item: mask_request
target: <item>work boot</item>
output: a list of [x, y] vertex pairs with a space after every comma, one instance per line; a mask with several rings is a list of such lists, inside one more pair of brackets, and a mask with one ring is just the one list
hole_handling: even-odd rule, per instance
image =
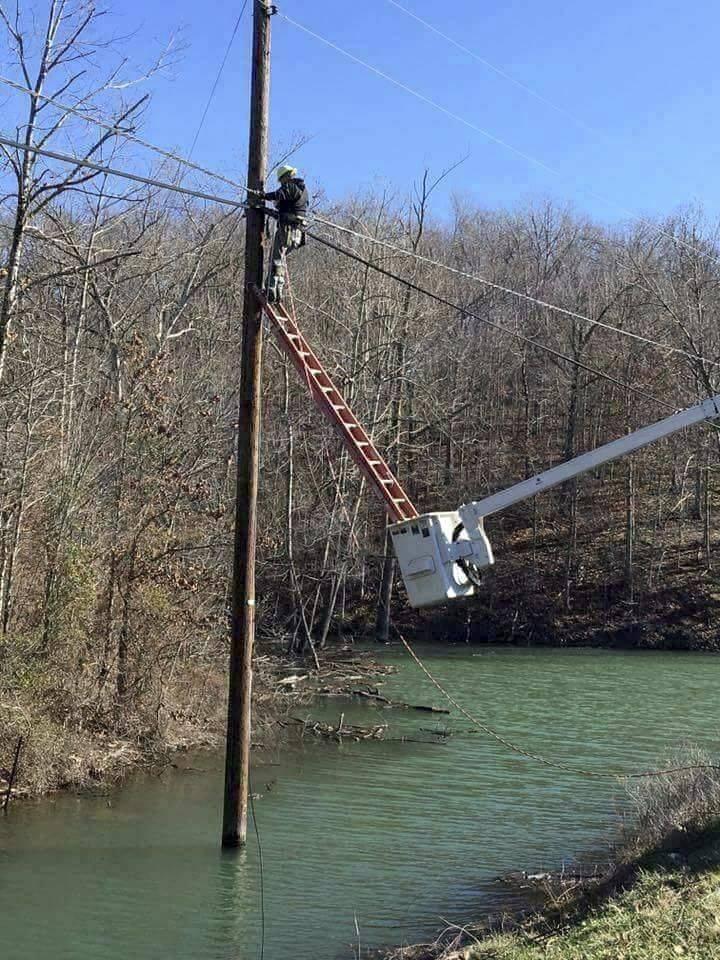
[[281, 304], [284, 285], [284, 279], [274, 277], [268, 287], [267, 294], [268, 303], [272, 303]]

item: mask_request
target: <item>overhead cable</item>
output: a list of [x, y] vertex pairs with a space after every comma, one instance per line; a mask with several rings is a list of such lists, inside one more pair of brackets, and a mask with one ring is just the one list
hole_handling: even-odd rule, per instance
[[652, 339], [622, 328], [557, 305], [490, 280], [481, 276], [475, 275], [406, 249], [396, 244], [364, 234], [315, 215], [314, 221], [353, 236], [382, 246], [422, 262], [442, 269], [448, 272], [549, 310], [616, 333], [620, 335], [684, 357], [711, 365], [720, 366], [720, 362], [711, 360], [678, 347]]
[[565, 108], [555, 103], [488, 60], [443, 32], [435, 26], [395, 0], [387, 0], [387, 2], [420, 24], [496, 74], [525, 92], [540, 102], [568, 118], [580, 127], [591, 133], [597, 133], [592, 128]]
[[202, 116], [195, 133], [189, 152], [189, 156], [192, 156], [201, 132], [223, 72], [231, 50], [247, 5], [248, 0], [244, 0], [244, 2], [237, 18], [223, 57], [207, 100]]
[[247, 207], [247, 203], [174, 184], [122, 170], [88, 160], [45, 148], [26, 144], [0, 134], [0, 144], [60, 161], [75, 166], [87, 169], [169, 191], [225, 205], [237, 209], [243, 209]]
[[[401, 254], [481, 284], [563, 315], [605, 328], [663, 350], [680, 355], [695, 361], [717, 366], [720, 362], [633, 333], [521, 292], [424, 256], [378, 238], [370, 238], [366, 235], [315, 215], [316, 222], [364, 240], [373, 242]], [[231, 207], [235, 209], [247, 209], [247, 203], [129, 172], [56, 151], [25, 144], [0, 134], [1, 144], [108, 175]], [[359, 256], [308, 231], [308, 235], [322, 243], [358, 260], [402, 283], [413, 286], [411, 282], [364, 260]], [[480, 321], [493, 325], [542, 349], [553, 353], [552, 349], [483, 318], [477, 317]], [[419, 287], [418, 291], [436, 299], [456, 309], [464, 309]], [[557, 356], [570, 362], [576, 362], [571, 358], [556, 352]], [[591, 372], [613, 379], [590, 368], [586, 368]]]
[[674, 409], [671, 405], [651, 395], [643, 389], [618, 379], [540, 342], [524, 335], [504, 325], [483, 317], [469, 309], [421, 286], [363, 257], [356, 253], [310, 231], [306, 231], [308, 235], [318, 242], [365, 266], [370, 269], [402, 284], [412, 290], [460, 313], [498, 330], [572, 365], [576, 366], [600, 378], [605, 379], [624, 389], [631, 391], [654, 403], [669, 409]]
[[380, 77], [444, 114], [454, 120], [479, 133], [491, 141], [509, 150], [529, 162], [553, 174], [559, 173], [540, 160], [526, 153], [488, 131], [447, 108], [411, 87], [356, 56], [333, 42], [279, 11], [277, 15], [298, 29]]
[[6, 77], [0, 75], [0, 83], [12, 88], [20, 92], [34, 96], [58, 108], [74, 115], [101, 128], [123, 137], [165, 158], [194, 170], [206, 176], [223, 182], [237, 189], [245, 190], [244, 185], [193, 162], [189, 159], [160, 147], [137, 136], [132, 129], [103, 121], [77, 108], [42, 93], [37, 93], [31, 89]]
[[[283, 13], [278, 11], [278, 16], [293, 26], [371, 72], [452, 119], [458, 122], [537, 167], [562, 179], [567, 179], [567, 175], [534, 156], [516, 147], [512, 144], [446, 107], [417, 90], [358, 57], [337, 44], [307, 27]], [[651, 223], [647, 218], [624, 206], [617, 201], [606, 197], [589, 188], [582, 188], [582, 192], [607, 205], [612, 205], [627, 216], [634, 217], [651, 226], [655, 231], [673, 242], [720, 264], [720, 257], [710, 252], [701, 249]]]

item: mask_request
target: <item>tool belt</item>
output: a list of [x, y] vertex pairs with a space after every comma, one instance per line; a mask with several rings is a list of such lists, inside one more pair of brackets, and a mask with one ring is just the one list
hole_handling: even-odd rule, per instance
[[293, 233], [298, 232], [300, 235], [298, 241], [292, 244], [293, 248], [297, 248], [305, 246], [306, 242], [306, 236], [305, 232], [307, 225], [307, 218], [298, 216], [286, 216], [284, 215], [279, 217], [278, 226], [283, 228], [289, 233]]
[[305, 230], [307, 226], [307, 218], [303, 216], [289, 215], [280, 214], [278, 218], [280, 223], [300, 229]]

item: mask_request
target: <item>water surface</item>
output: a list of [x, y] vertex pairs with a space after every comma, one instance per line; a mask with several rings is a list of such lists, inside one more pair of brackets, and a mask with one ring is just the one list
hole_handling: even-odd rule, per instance
[[[616, 785], [540, 766], [469, 730], [466, 719], [329, 701], [305, 712], [329, 720], [344, 711], [348, 723], [389, 722], [389, 736], [433, 739], [429, 731], [448, 726], [459, 732], [444, 743], [365, 742], [336, 744], [308, 741], [300, 748], [284, 748], [254, 768], [255, 809], [264, 858], [266, 927], [265, 956], [269, 960], [321, 960], [352, 956], [359, 937], [362, 947], [422, 939], [447, 921], [461, 923], [485, 909], [499, 894], [495, 876], [515, 869], [553, 867], [612, 835], [623, 800]], [[246, 853], [222, 854], [218, 848], [221, 816], [222, 757], [200, 756], [187, 761], [195, 770], [137, 777], [107, 798], [60, 797], [35, 804], [19, 804], [0, 824], [1, 955], [8, 960], [248, 960], [258, 956], [260, 919], [257, 845], [253, 835]], [[530, 750], [582, 767], [637, 769], [660, 762], [684, 742], [717, 749], [719, 659], [698, 654], [425, 647], [421, 651], [430, 666], [463, 705]], [[391, 651], [386, 658], [401, 668], [381, 689], [386, 696], [443, 706], [440, 696], [401, 651]]]

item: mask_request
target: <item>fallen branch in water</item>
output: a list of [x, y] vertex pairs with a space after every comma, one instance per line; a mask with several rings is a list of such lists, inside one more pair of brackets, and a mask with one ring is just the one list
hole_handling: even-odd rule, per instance
[[346, 688], [330, 689], [326, 687], [318, 691], [318, 695], [329, 697], [358, 697], [372, 701], [388, 708], [410, 709], [425, 712], [449, 715], [451, 710], [427, 705], [409, 703], [402, 701], [395, 701], [383, 696], [375, 689], [356, 689]]
[[360, 740], [383, 739], [384, 733], [387, 729], [387, 724], [368, 726], [361, 726], [344, 723], [344, 714], [341, 714], [337, 726], [311, 719], [304, 720], [297, 717], [289, 717], [291, 721], [303, 726], [303, 733], [310, 732], [315, 736], [325, 739], [332, 739], [342, 742], [343, 738], [359, 742]]
[[[388, 728], [387, 724], [368, 726], [361, 726], [344, 723], [344, 714], [341, 714], [337, 727], [320, 721], [308, 719], [304, 720], [298, 717], [287, 718], [292, 722], [303, 727], [303, 733], [308, 732], [314, 736], [323, 739], [332, 740], [341, 743], [345, 740], [356, 742], [374, 740], [380, 740], [386, 742], [412, 743], [438, 745], [439, 741], [412, 738], [407, 736], [393, 737], [386, 737], [385, 734]], [[280, 721], [283, 726], [289, 721]]]
[[441, 727], [433, 728], [419, 727], [420, 732], [430, 733], [435, 736], [446, 738], [468, 734], [473, 734], [481, 732], [475, 728], [455, 728]]

